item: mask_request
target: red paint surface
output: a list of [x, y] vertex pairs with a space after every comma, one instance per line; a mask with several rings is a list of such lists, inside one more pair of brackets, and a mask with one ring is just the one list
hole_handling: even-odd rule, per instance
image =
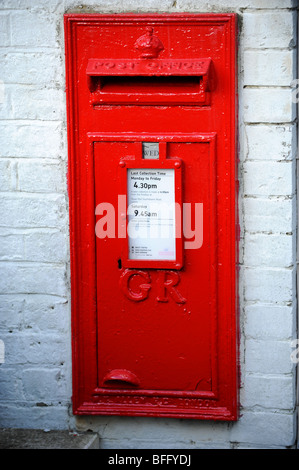
[[[73, 389], [73, 409], [76, 414], [132, 415], [229, 420], [236, 420], [238, 416], [237, 331], [236, 159], [236, 17], [232, 14], [218, 15], [65, 15], [68, 128], [72, 299]], [[162, 160], [142, 161], [146, 167], [157, 166], [164, 161], [171, 166], [180, 160], [180, 184], [176, 189], [176, 199], [186, 203], [203, 203], [203, 245], [197, 249], [187, 249], [182, 238], [178, 245], [180, 254], [178, 264], [128, 262], [125, 250], [127, 240], [123, 238], [100, 239], [95, 236], [96, 206], [103, 201], [118, 206], [118, 196], [126, 191], [122, 172], [127, 170], [118, 164], [123, 160], [136, 168], [140, 168], [140, 149], [142, 142], [162, 142]], [[145, 34], [148, 26], [152, 27], [160, 48], [148, 47], [148, 54], [136, 47], [136, 41]], [[147, 55], [158, 56], [154, 58], [142, 58]]]

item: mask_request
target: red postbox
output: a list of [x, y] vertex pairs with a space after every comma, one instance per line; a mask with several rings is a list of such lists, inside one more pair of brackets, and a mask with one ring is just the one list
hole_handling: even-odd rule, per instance
[[207, 419], [236, 420], [238, 416], [237, 264], [236, 157], [236, 18], [235, 14], [207, 15], [188, 14], [176, 15], [87, 15], [67, 14], [65, 18], [68, 124], [72, 304], [73, 388], [73, 409], [76, 414], [156, 416]]

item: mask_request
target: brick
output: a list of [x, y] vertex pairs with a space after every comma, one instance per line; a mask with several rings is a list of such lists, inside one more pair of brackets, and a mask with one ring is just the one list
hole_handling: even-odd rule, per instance
[[262, 407], [266, 409], [287, 410], [293, 410], [295, 399], [295, 382], [294, 377], [284, 376], [274, 376], [246, 375], [243, 381], [243, 385], [241, 392], [240, 400], [243, 407], [247, 408], [252, 407]]
[[[197, 442], [205, 443], [220, 442], [226, 442], [229, 435], [226, 423], [218, 422], [213, 422], [207, 421], [203, 427], [198, 426], [198, 420], [181, 420], [179, 427], [175, 420], [166, 420], [162, 418], [158, 420], [154, 419], [140, 420], [135, 418], [125, 417], [120, 421], [116, 416], [108, 420], [104, 419], [100, 419], [98, 423], [99, 431], [102, 439], [112, 439], [121, 441], [124, 436], [135, 441], [146, 435], [146, 439], [163, 442], [169, 439], [176, 441], [183, 441], [187, 442], [191, 440]], [[84, 419], [80, 425], [84, 426]], [[82, 426], [80, 429], [85, 429]]]
[[22, 235], [10, 234], [12, 235], [0, 235], [0, 260], [7, 260], [11, 261], [16, 260], [24, 260], [24, 240]]
[[66, 381], [66, 377], [60, 368], [29, 368], [23, 370], [22, 377], [22, 381], [23, 391], [25, 399], [29, 401], [42, 402], [45, 404], [57, 404], [58, 401], [63, 401], [70, 391]]
[[294, 444], [296, 419], [294, 413], [283, 413], [259, 412], [257, 413], [248, 411], [244, 411], [240, 419], [231, 429], [231, 441], [252, 444], [257, 444], [266, 448], [270, 448], [276, 446], [291, 446]]
[[0, 42], [1, 46], [8, 46], [10, 43], [10, 32], [9, 15], [4, 13], [0, 13]]
[[63, 9], [63, 2], [60, 0], [38, 0], [38, 2], [35, 0], [1, 0], [1, 9], [18, 10], [27, 10], [34, 11], [36, 10], [57, 12], [58, 10]]
[[288, 123], [293, 121], [296, 117], [296, 107], [292, 100], [292, 94], [291, 89], [279, 88], [246, 88], [243, 95], [244, 103], [244, 120], [248, 123]]
[[[177, 0], [175, 10], [198, 12], [214, 12], [212, 13], [222, 12], [235, 11], [242, 8], [253, 9], [274, 9], [293, 8], [297, 6], [297, 0], [271, 0], [271, 2], [268, 0], [215, 0], [211, 3], [206, 1], [207, 2], [199, 2], [196, 0]], [[156, 6], [159, 8], [159, 5]], [[160, 7], [161, 9], [161, 2]]]
[[8, 331], [16, 329], [19, 330], [22, 328], [23, 322], [23, 310], [25, 301], [21, 298], [11, 298], [9, 295], [7, 299], [2, 295], [0, 305], [0, 338], [3, 333], [7, 334]]
[[60, 296], [66, 296], [65, 268], [62, 266], [56, 266], [25, 263], [24, 264], [16, 263], [2, 262], [1, 268], [2, 276], [0, 280], [0, 294], [6, 294], [11, 293], [15, 294], [22, 293], [27, 293], [48, 294]]
[[292, 269], [266, 268], [261, 268], [253, 267], [253, 268], [244, 268], [244, 282], [246, 287], [245, 292], [245, 300], [252, 301], [279, 303], [292, 302], [295, 295], [294, 271]]
[[115, 2], [115, 0], [89, 0], [85, 8], [76, 0], [65, 0], [65, 7], [68, 11], [72, 11], [72, 9], [76, 9], [77, 12], [81, 10], [82, 12], [87, 10], [91, 11], [112, 12], [114, 13], [119, 12], [126, 11], [130, 12], [136, 10], [139, 12], [154, 11], [158, 10], [162, 11], [166, 11], [172, 6], [173, 2], [172, 0], [162, 0], [162, 2], [157, 0], [149, 0], [146, 4], [142, 4], [139, 0], [127, 0], [123, 6], [122, 2]]
[[11, 162], [8, 160], [4, 159], [0, 159], [0, 191], [9, 191], [11, 188]]
[[245, 198], [243, 202], [245, 218], [244, 220], [245, 230], [252, 232], [287, 233], [291, 233], [295, 230], [296, 222], [296, 217], [295, 198], [280, 198], [275, 198], [268, 199], [256, 198]]
[[66, 334], [69, 334], [70, 330], [70, 314], [69, 310], [70, 308], [67, 299], [53, 296], [42, 295], [38, 295], [26, 295], [23, 301], [22, 308], [23, 321], [24, 329], [29, 329], [33, 332], [41, 333], [39, 332], [55, 331]]
[[2, 121], [0, 124], [0, 156], [9, 157], [54, 158], [59, 158], [62, 152], [61, 132], [61, 124], [57, 122], [36, 122], [26, 123], [24, 120], [21, 124], [17, 121], [7, 122]]
[[42, 11], [40, 14], [32, 11], [18, 11], [11, 13], [11, 44], [14, 46], [32, 46], [36, 47], [40, 46], [49, 47], [57, 47], [56, 36], [56, 29], [55, 18], [47, 13], [47, 11]]
[[245, 233], [244, 242], [244, 264], [247, 266], [254, 266], [289, 267], [295, 264], [296, 260], [294, 254], [295, 253], [294, 246], [295, 241], [293, 237], [289, 235], [257, 234]]
[[66, 106], [65, 101], [65, 95], [62, 89], [48, 88], [40, 89], [36, 87], [26, 85], [22, 86], [19, 85], [14, 87], [13, 91], [11, 92], [12, 110], [13, 119], [52, 120], [59, 120], [64, 119]]
[[260, 304], [246, 305], [245, 309], [244, 330], [247, 338], [260, 339], [276, 339], [280, 340], [293, 339], [295, 332], [295, 307], [288, 306], [266, 305], [259, 303]]
[[294, 47], [296, 44], [296, 16], [294, 12], [284, 11], [272, 11], [270, 12], [264, 11], [262, 12], [245, 12], [243, 16], [243, 44], [245, 48], [285, 48]]
[[11, 100], [11, 93], [10, 86], [5, 83], [0, 79], [0, 119], [2, 120], [11, 119], [13, 118]]
[[59, 429], [63, 430], [68, 429], [69, 420], [68, 405], [52, 406], [40, 407], [42, 406], [33, 406], [24, 401], [23, 403], [11, 404], [4, 403], [4, 405], [0, 405], [0, 426], [4, 428], [13, 428], [46, 429], [57, 430]]
[[0, 110], [0, 114], [2, 118], [2, 110], [6, 108], [6, 112], [7, 112], [6, 118], [8, 117], [9, 111], [7, 105], [7, 100], [5, 96], [5, 85], [3, 81], [3, 80], [0, 79], [0, 106], [1, 104]]
[[278, 51], [274, 50], [260, 51], [244, 51], [244, 85], [257, 86], [291, 86], [292, 81], [296, 76], [296, 63], [295, 48], [294, 51]]
[[252, 1], [247, 1], [247, 7], [249, 8], [264, 9], [273, 9], [296, 8], [298, 5], [298, 0], [271, 0], [271, 2], [268, 1], [270, 0], [250, 0]]
[[29, 52], [26, 48], [24, 52], [14, 51], [14, 50], [6, 52], [0, 57], [1, 77], [5, 84], [35, 84], [39, 86], [45, 85], [49, 86], [56, 85], [64, 89], [63, 66], [59, 48], [57, 50], [44, 50], [40, 52]]
[[11, 185], [11, 191], [16, 191], [17, 189], [18, 182], [17, 169], [17, 161], [16, 163], [15, 159], [11, 159], [11, 182], [10, 187]]
[[29, 159], [27, 160], [20, 160], [18, 163], [18, 188], [20, 191], [35, 192], [40, 192], [44, 193], [51, 192], [56, 193], [63, 192], [66, 188], [66, 182], [63, 177], [66, 172], [62, 170], [62, 166], [55, 162], [47, 162], [43, 160], [35, 159], [33, 160]]
[[2, 227], [38, 227], [55, 228], [63, 226], [65, 214], [65, 199], [64, 195], [29, 195], [25, 193], [18, 193], [14, 194], [12, 193], [0, 199], [1, 223]]
[[35, 232], [24, 236], [25, 254], [25, 260], [30, 261], [48, 262], [57, 263], [64, 263], [66, 259], [67, 255], [67, 240], [65, 234], [56, 231], [51, 233], [39, 232]]
[[231, 447], [229, 442], [220, 442], [214, 441], [210, 443], [202, 443], [201, 441], [193, 440], [184, 440], [183, 436], [179, 440], [168, 438], [164, 438], [163, 440], [153, 439], [148, 439], [144, 438], [133, 440], [129, 438], [120, 435], [118, 439], [101, 439], [101, 449], [171, 449], [230, 449]]
[[257, 125], [248, 125], [245, 127], [245, 131], [247, 139], [247, 159], [260, 160], [290, 160], [295, 157], [296, 153], [297, 138], [296, 127], [293, 125], [288, 125], [280, 126], [259, 124]]
[[245, 345], [245, 369], [247, 373], [274, 374], [292, 374], [294, 371], [294, 365], [291, 360], [291, 354], [293, 350], [291, 345], [291, 341], [261, 340], [247, 339]]
[[243, 164], [244, 188], [244, 194], [250, 196], [283, 196], [294, 195], [296, 186], [294, 168], [292, 162], [250, 162], [248, 161]]
[[27, 330], [26, 334], [23, 332], [16, 332], [2, 337], [5, 344], [5, 366], [8, 367], [14, 366], [35, 365], [46, 366], [50, 368], [54, 365], [62, 367], [61, 364], [63, 364], [70, 360], [68, 345], [63, 335], [54, 334], [34, 334]]
[[67, 299], [51, 295], [35, 294], [1, 295], [0, 310], [0, 339], [2, 334], [7, 334], [7, 332], [22, 331], [30, 330], [33, 333], [41, 333], [45, 334], [48, 330], [52, 332], [66, 333], [70, 333], [70, 318], [69, 305]]
[[22, 392], [22, 383], [18, 369], [16, 368], [7, 367], [5, 363], [1, 366], [0, 389], [0, 402], [6, 403], [10, 403], [17, 402], [24, 399]]

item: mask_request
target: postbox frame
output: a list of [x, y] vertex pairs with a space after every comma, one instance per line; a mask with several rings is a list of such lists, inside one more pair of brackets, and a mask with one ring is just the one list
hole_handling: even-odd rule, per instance
[[[74, 66], [76, 54], [74, 38], [76, 23], [109, 23], [117, 21], [130, 24], [152, 22], [157, 24], [167, 22], [184, 24], [203, 22], [214, 24], [227, 24], [230, 51], [235, 50], [237, 32], [236, 27], [237, 18], [235, 14], [189, 14], [135, 15], [128, 14], [120, 15], [91, 15], [67, 14], [64, 19], [65, 25], [68, 137], [69, 168], [68, 175], [68, 187], [70, 207], [70, 239], [72, 311], [73, 413], [79, 415], [132, 415], [131, 398], [120, 407], [111, 399], [106, 406], [99, 406], [97, 397], [101, 394], [97, 382], [97, 368], [96, 305], [96, 277], [94, 217], [94, 164], [91, 150], [96, 138], [89, 133], [83, 146], [83, 156], [78, 144], [77, 116], [79, 111], [76, 104], [76, 74]], [[138, 403], [137, 398], [134, 416], [156, 416], [233, 421], [238, 419], [238, 387], [239, 383], [238, 364], [238, 243], [238, 212], [236, 203], [238, 194], [236, 148], [236, 140], [232, 147], [234, 165], [232, 165], [229, 180], [231, 197], [230, 230], [230, 251], [232, 258], [230, 277], [231, 293], [231, 307], [225, 316], [225, 323], [231, 335], [230, 345], [226, 351], [218, 353], [226, 355], [231, 366], [227, 373], [228, 386], [226, 393], [233, 397], [230, 406], [219, 406], [208, 393], [196, 407], [190, 398], [190, 405], [180, 406], [184, 398], [188, 399], [188, 392], [182, 394], [174, 410], [166, 407], [162, 395], [154, 405], [146, 408]], [[232, 138], [236, 139], [236, 55], [232, 54], [230, 59], [231, 63], [230, 76], [230, 122]], [[111, 393], [117, 396], [117, 390]], [[85, 268], [83, 274], [82, 269], [83, 263]]]

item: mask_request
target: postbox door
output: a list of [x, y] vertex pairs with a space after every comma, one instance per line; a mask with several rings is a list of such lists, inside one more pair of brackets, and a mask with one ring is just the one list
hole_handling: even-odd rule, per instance
[[[111, 378], [105, 384], [105, 378], [115, 371], [126, 371], [135, 376], [138, 383], [137, 390], [207, 391], [216, 393], [217, 383], [216, 360], [216, 307], [217, 303], [216, 282], [216, 204], [215, 153], [214, 137], [210, 136], [203, 142], [179, 142], [167, 143], [168, 159], [180, 157], [183, 167], [183, 204], [187, 238], [183, 235], [184, 252], [182, 269], [145, 269], [137, 259], [135, 269], [123, 267], [123, 243], [129, 243], [128, 239], [117, 238], [123, 215], [119, 200], [122, 190], [122, 179], [127, 170], [118, 163], [128, 156], [134, 156], [139, 149], [138, 142], [97, 142], [94, 147], [95, 167], [95, 194], [96, 204], [103, 209], [97, 219], [103, 238], [97, 237], [97, 289], [99, 386], [108, 388], [114, 384]], [[140, 195], [141, 208], [150, 197], [149, 193], [156, 193], [160, 189], [155, 179], [157, 184], [148, 184]], [[129, 384], [115, 373], [115, 385], [121, 389], [127, 389]], [[144, 217], [157, 219], [159, 215], [157, 210]]]

